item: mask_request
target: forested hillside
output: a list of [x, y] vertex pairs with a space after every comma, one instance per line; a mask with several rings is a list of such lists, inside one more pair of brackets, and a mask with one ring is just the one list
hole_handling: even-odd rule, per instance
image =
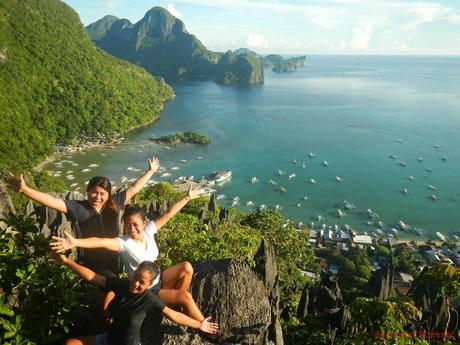
[[53, 150], [55, 143], [75, 143], [77, 138], [84, 136], [96, 137], [101, 133], [107, 134], [124, 131], [134, 126], [152, 121], [157, 118], [165, 100], [173, 98], [173, 91], [162, 79], [154, 77], [145, 70], [113, 57], [95, 47], [84, 30], [77, 13], [65, 4], [57, 0], [1, 0], [0, 5], [0, 131], [2, 138], [0, 142], [0, 168], [10, 168], [35, 164]]

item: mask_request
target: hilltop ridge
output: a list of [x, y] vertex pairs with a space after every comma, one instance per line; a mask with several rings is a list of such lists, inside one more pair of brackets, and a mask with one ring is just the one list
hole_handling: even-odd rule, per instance
[[264, 82], [263, 70], [259, 60], [247, 55], [240, 55], [229, 52], [224, 53], [209, 51], [197, 37], [187, 31], [183, 22], [171, 15], [168, 11], [161, 7], [152, 7], [141, 20], [134, 24], [126, 19], [121, 19], [111, 16], [107, 16], [89, 25], [85, 28], [90, 37], [97, 46], [113, 55], [143, 67], [152, 74], [161, 76], [170, 81], [188, 79], [207, 79], [223, 84], [259, 84]]

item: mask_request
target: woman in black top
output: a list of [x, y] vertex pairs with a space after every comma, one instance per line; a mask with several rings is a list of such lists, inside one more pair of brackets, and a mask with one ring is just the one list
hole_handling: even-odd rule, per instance
[[[197, 329], [207, 333], [215, 334], [218, 330], [218, 324], [210, 321], [210, 317], [198, 321], [167, 307], [149, 288], [153, 281], [159, 273], [159, 267], [155, 262], [145, 261], [140, 264], [130, 279], [109, 278], [102, 276], [62, 255], [55, 254], [56, 261], [60, 262], [68, 267], [83, 279], [93, 284], [115, 291], [116, 297], [109, 306], [113, 317], [113, 322], [107, 333], [91, 336], [80, 337], [67, 340], [66, 345], [95, 345], [99, 344], [120, 345], [140, 345], [140, 329], [145, 316], [151, 312], [161, 313], [175, 323]], [[191, 298], [192, 304], [196, 303]], [[185, 290], [183, 294], [189, 294]]]
[[[148, 160], [148, 168], [144, 174], [136, 180], [132, 186], [117, 194], [111, 196], [111, 183], [107, 178], [99, 176], [93, 177], [87, 185], [87, 200], [64, 200], [28, 187], [22, 175], [18, 178], [10, 178], [10, 185], [17, 191], [45, 206], [64, 213], [73, 224], [76, 237], [80, 238], [97, 237], [114, 238], [119, 235], [119, 212], [124, 209], [125, 205], [135, 194], [139, 192], [152, 176], [159, 169], [159, 160], [155, 157]], [[116, 276], [118, 272], [118, 265], [117, 254], [109, 251], [102, 250], [87, 249], [79, 252], [79, 262], [105, 276]]]

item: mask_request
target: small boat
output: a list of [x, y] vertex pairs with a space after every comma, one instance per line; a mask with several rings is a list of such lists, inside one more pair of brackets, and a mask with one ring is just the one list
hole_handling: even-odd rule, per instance
[[346, 200], [345, 201], [344, 200], [342, 204], [343, 208], [344, 208], [348, 210], [350, 210], [356, 208], [356, 206], [355, 205], [351, 203]]
[[308, 181], [312, 184], [316, 184], [317, 183], [315, 179], [312, 178]]
[[381, 221], [380, 220], [377, 224], [377, 226], [380, 228], [382, 228], [386, 225]]
[[413, 230], [416, 235], [421, 236], [424, 234], [424, 230], [420, 228], [416, 227], [414, 227]]
[[368, 218], [373, 219], [378, 218], [379, 216], [378, 214], [373, 211], [373, 210], [369, 208], [369, 209], [366, 210], [366, 214]]
[[237, 196], [233, 197], [231, 205], [234, 206], [238, 205], [240, 200], [241, 199]]
[[72, 175], [68, 175], [65, 177], [69, 180], [74, 180], [74, 176]]
[[201, 156], [196, 157], [197, 160], [201, 160], [205, 159]]
[[65, 173], [68, 174], [72, 174], [73, 172], [73, 170], [69, 170]]
[[216, 196], [216, 200], [220, 200], [225, 198], [225, 195], [223, 194], [219, 194]]
[[321, 214], [319, 214], [316, 216], [316, 220], [318, 221], [321, 221], [323, 218]]
[[125, 176], [122, 176], [120, 180], [121, 180], [122, 183], [124, 183], [129, 179]]
[[303, 169], [307, 168], [306, 167], [305, 161], [304, 159], [302, 166]]
[[346, 231], [350, 231], [351, 229], [351, 228], [348, 224], [344, 224], [344, 226], [343, 226]]
[[432, 172], [432, 168], [427, 168], [426, 171], [428, 172]]
[[283, 187], [279, 187], [279, 192], [283, 192], [282, 193], [286, 192], [286, 189]]
[[221, 183], [225, 181], [231, 177], [232, 175], [232, 171], [226, 171], [228, 170], [223, 171], [220, 171], [213, 174], [212, 178], [215, 182], [216, 183]]
[[437, 149], [441, 146], [439, 144], [437, 144], [433, 145], [433, 147]]
[[274, 186], [278, 183], [274, 182], [276, 181], [271, 180], [267, 181], [267, 184], [271, 186]]
[[398, 157], [395, 155], [390, 155], [391, 160], [392, 159], [396, 159]]
[[447, 156], [443, 155], [441, 158], [441, 160], [446, 161], [447, 161]]
[[295, 157], [294, 160], [292, 162], [293, 164], [297, 164], [297, 161]]
[[408, 180], [413, 181], [414, 179], [414, 178], [411, 174], [409, 177], [408, 175]]
[[250, 179], [250, 183], [253, 184], [257, 183], [258, 181], [259, 180], [255, 177], [253, 177]]
[[343, 180], [341, 177], [337, 176], [335, 176], [335, 181], [338, 182], [342, 182]]
[[458, 235], [454, 235], [452, 236], [455, 241], [460, 241], [460, 237]]
[[394, 234], [397, 235], [399, 232], [397, 229], [393, 228], [392, 227], [390, 231]]
[[428, 185], [427, 188], [431, 190], [437, 190], [435, 189], [437, 188], [432, 185]]
[[188, 163], [188, 161], [184, 159], [180, 160], [181, 163]]
[[304, 196], [303, 199], [303, 200], [307, 201], [305, 200], [308, 200], [308, 196]]
[[400, 229], [405, 231], [406, 230], [410, 230], [411, 228], [407, 223], [406, 225], [403, 221], [399, 221], [398, 224], [398, 225]]
[[336, 213], [337, 217], [342, 218], [345, 216], [344, 212], [339, 208]]
[[297, 228], [300, 229], [303, 227], [303, 222], [298, 222], [297, 224]]
[[297, 176], [295, 175], [297, 174], [293, 173], [289, 175], [288, 178], [289, 179], [295, 178]]
[[438, 239], [444, 242], [446, 241], [446, 237], [441, 233], [440, 232], [436, 232], [436, 235]]
[[407, 188], [403, 188], [402, 191], [403, 194], [406, 195], [408, 194], [408, 189]]
[[421, 157], [419, 157], [418, 156], [417, 161], [422, 162], [423, 160], [423, 158]]
[[74, 187], [78, 186], [78, 183], [73, 183], [69, 186], [73, 188]]
[[404, 141], [401, 139], [396, 140], [399, 142], [397, 143], [402, 143]]
[[308, 156], [311, 158], [315, 157], [313, 156], [315, 155], [311, 152], [309, 152]]
[[248, 201], [244, 204], [248, 207], [250, 207], [254, 206], [254, 202], [252, 201]]
[[167, 177], [171, 176], [171, 173], [167, 172], [164, 173], [159, 176], [163, 177]]
[[180, 169], [179, 167], [175, 166], [171, 168], [171, 171], [176, 171]]
[[100, 165], [93, 163], [87, 166], [90, 168], [98, 167]]
[[260, 209], [258, 210], [262, 210], [266, 208], [267, 206], [265, 204], [261, 204], [258, 208]]
[[400, 161], [398, 164], [400, 165], [398, 166], [403, 166], [404, 167], [408, 165], [404, 162]]
[[296, 206], [296, 207], [300, 208], [301, 207], [301, 203], [297, 203]]
[[277, 174], [275, 175], [282, 176], [285, 174], [281, 169], [277, 169], [279, 170], [275, 173]]
[[430, 198], [432, 199], [430, 200], [437, 201], [439, 199], [438, 196], [434, 195], [433, 193]]
[[83, 169], [82, 168], [81, 172], [86, 173], [91, 171], [91, 169], [87, 168]]
[[324, 161], [320, 164], [324, 167], [327, 167], [328, 166], [328, 162], [326, 161]]
[[274, 209], [277, 211], [279, 211], [283, 208], [278, 204], [277, 203], [274, 207]]

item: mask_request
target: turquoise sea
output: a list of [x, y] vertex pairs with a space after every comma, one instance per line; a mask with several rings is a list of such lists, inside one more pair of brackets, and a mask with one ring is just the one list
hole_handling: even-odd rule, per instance
[[[159, 122], [129, 135], [125, 142], [114, 149], [99, 148], [71, 155], [77, 167], [65, 162], [61, 171], [72, 170], [75, 179], [68, 184], [84, 182], [97, 173], [118, 182], [122, 175], [131, 178], [139, 176], [140, 172], [126, 171], [128, 166], [145, 170], [147, 157], [157, 155], [166, 169], [176, 166], [181, 169], [172, 173], [172, 177], [193, 175], [198, 178], [214, 171], [227, 169], [233, 172], [232, 180], [216, 189], [227, 196], [220, 202], [228, 206], [233, 196], [239, 196], [243, 204], [248, 200], [269, 206], [280, 204], [284, 215], [294, 221], [309, 224], [321, 213], [326, 224], [348, 224], [368, 233], [377, 227], [365, 215], [368, 208], [379, 214], [387, 232], [400, 221], [425, 229], [428, 238], [438, 231], [448, 235], [460, 231], [460, 57], [366, 56], [307, 56], [307, 66], [294, 73], [278, 74], [265, 70], [265, 85], [250, 87], [228, 87], [205, 81], [190, 82], [173, 85], [177, 98], [167, 104]], [[168, 149], [161, 145], [145, 143], [145, 138], [192, 129], [210, 137], [213, 142], [207, 146], [184, 145]], [[341, 219], [336, 216], [336, 210], [345, 199], [357, 206]], [[85, 174], [80, 171], [92, 163], [100, 165]], [[281, 178], [274, 173], [280, 168], [287, 174]], [[253, 175], [260, 180], [255, 185], [248, 182]], [[274, 187], [267, 185], [269, 179], [279, 184]], [[402, 237], [416, 237], [407, 231]], [[278, 187], [282, 186], [288, 191], [280, 193]], [[58, 170], [51, 163], [47, 170]], [[438, 197], [437, 201], [430, 200], [433, 193]], [[297, 176], [289, 180], [287, 176], [293, 173]], [[329, 162], [327, 167], [321, 166], [323, 161]], [[335, 176], [341, 177], [342, 182], [337, 182]], [[308, 183], [312, 177], [317, 184]], [[406, 187], [408, 194], [401, 193]]]

